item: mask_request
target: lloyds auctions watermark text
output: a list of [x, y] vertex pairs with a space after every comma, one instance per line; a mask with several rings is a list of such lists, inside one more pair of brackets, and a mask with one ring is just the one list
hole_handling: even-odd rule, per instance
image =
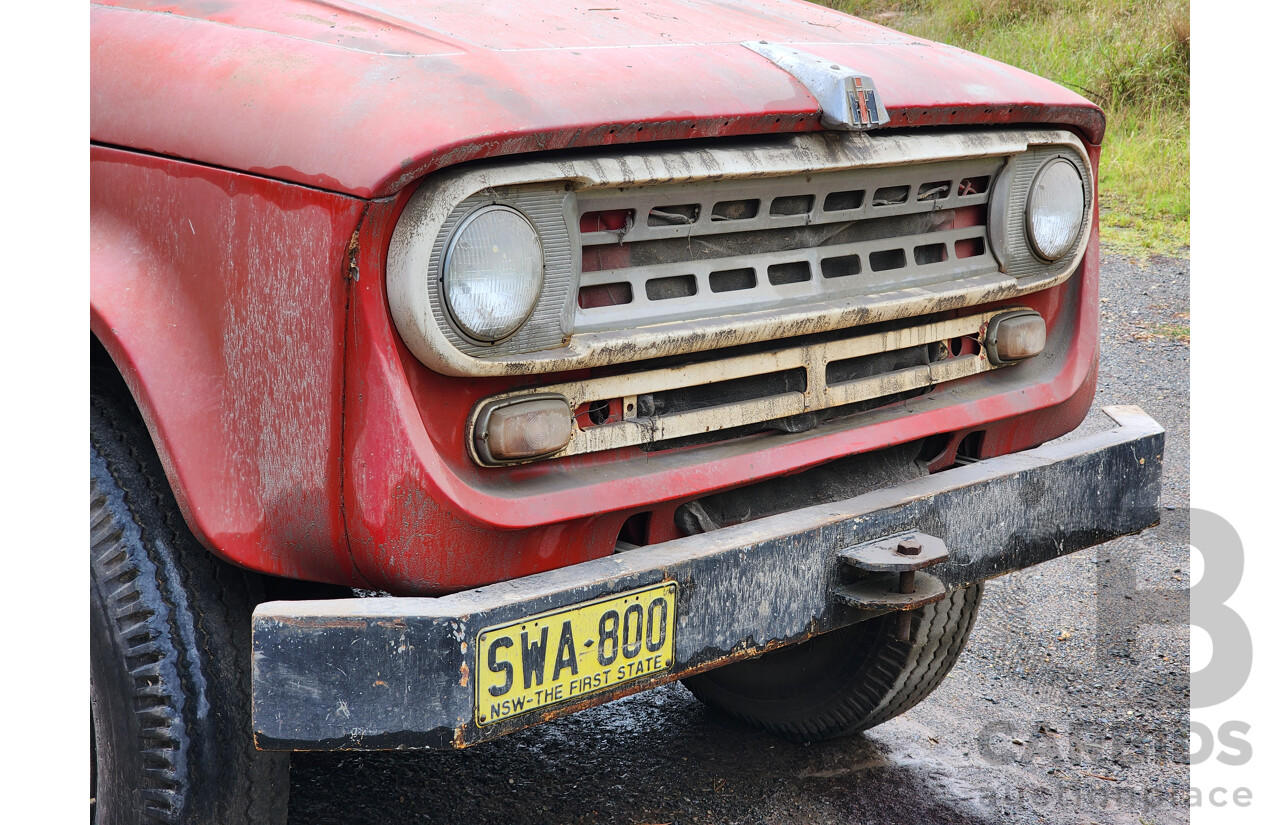
[[[1115, 774], [1139, 763], [1166, 762], [1195, 765], [1213, 760], [1225, 766], [1243, 766], [1252, 759], [1251, 724], [1238, 718], [1223, 722], [1215, 729], [1195, 720], [1168, 730], [1153, 730], [1128, 717], [1084, 726], [1047, 722], [1028, 723], [993, 720], [985, 727], [979, 742], [979, 757], [993, 765], [1017, 765], [1056, 780], [1053, 790], [1045, 788], [982, 791], [981, 795], [987, 802], [1012, 807], [1058, 807], [1075, 810], [1153, 812], [1158, 808], [1251, 807], [1256, 793], [1251, 787], [1133, 786], [1120, 781]], [[1097, 605], [1095, 670], [1104, 671], [1109, 656], [1130, 656], [1142, 625], [1188, 626], [1188, 621], [1208, 633], [1214, 646], [1210, 662], [1190, 675], [1190, 709], [1210, 708], [1232, 699], [1247, 682], [1252, 666], [1252, 639], [1244, 620], [1227, 603], [1243, 579], [1245, 557], [1240, 535], [1225, 518], [1203, 509], [1166, 511], [1159, 530], [1166, 536], [1186, 541], [1188, 523], [1190, 544], [1201, 552], [1204, 562], [1202, 578], [1188, 590], [1139, 588], [1135, 553], [1100, 547]]]
[[1216, 734], [1197, 722], [1191, 725], [1192, 745], [1189, 749], [1185, 728], [1149, 731], [1131, 721], [1074, 727], [1064, 723], [994, 720], [985, 725], [977, 746], [980, 759], [994, 766], [1017, 766], [1052, 780], [1053, 788], [1016, 788], [1004, 791], [987, 788], [978, 794], [986, 801], [1007, 806], [1102, 811], [1125, 811], [1148, 814], [1161, 807], [1251, 806], [1254, 792], [1246, 787], [1224, 788], [1134, 786], [1121, 781], [1116, 775], [1143, 763], [1169, 762], [1194, 765], [1213, 759], [1228, 765], [1243, 765], [1252, 758], [1252, 746], [1248, 740], [1249, 725], [1239, 721], [1223, 722]]

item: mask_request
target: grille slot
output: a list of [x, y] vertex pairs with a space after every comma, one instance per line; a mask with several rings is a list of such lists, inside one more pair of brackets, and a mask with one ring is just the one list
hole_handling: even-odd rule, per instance
[[824, 210], [828, 212], [840, 212], [858, 209], [862, 206], [865, 192], [862, 190], [836, 192], [828, 194], [824, 200]]
[[696, 281], [692, 275], [685, 275], [651, 279], [646, 282], [646, 293], [650, 301], [672, 299], [692, 296], [696, 294], [697, 288]]
[[869, 255], [870, 269], [874, 272], [881, 272], [904, 268], [906, 264], [906, 257], [903, 249], [899, 248], [874, 252]]
[[[945, 283], [995, 272], [998, 268], [987, 241], [987, 182], [1006, 161], [1001, 156], [884, 168], [860, 168], [820, 174], [587, 191], [578, 194], [578, 212], [591, 218], [579, 222], [582, 271], [579, 290], [593, 294], [588, 301], [579, 296], [574, 324], [576, 332], [618, 330], [656, 323], [725, 315]], [[598, 301], [600, 285], [612, 285], [610, 294], [628, 294], [633, 299], [627, 303]], [[642, 222], [626, 222], [625, 215], [646, 215]], [[627, 293], [618, 284], [631, 284]]]
[[840, 278], [861, 274], [861, 262], [857, 255], [844, 256], [829, 258], [822, 261], [822, 270], [824, 278]]
[[727, 201], [717, 203], [712, 212], [712, 220], [719, 221], [744, 220], [756, 217], [758, 213], [760, 200], [755, 199]]
[[809, 264], [805, 261], [791, 263], [775, 264], [768, 267], [768, 276], [770, 284], [779, 285], [799, 283], [811, 280]]
[[581, 308], [592, 308], [602, 306], [611, 306], [631, 303], [633, 299], [631, 284], [626, 282], [596, 285], [580, 288], [578, 295], [578, 303]]
[[754, 270], [749, 268], [740, 268], [742, 269], [727, 270], [712, 272], [709, 277], [710, 287], [713, 292], [721, 292], [736, 291], [755, 288], [757, 282]]
[[652, 227], [657, 226], [670, 226], [689, 225], [697, 222], [701, 211], [700, 204], [681, 204], [679, 205], [668, 205], [652, 208], [649, 213], [648, 225]]
[[943, 263], [947, 261], [947, 246], [944, 244], [931, 244], [915, 247], [914, 254], [915, 263], [919, 266], [924, 266], [939, 263]]
[[803, 393], [807, 389], [806, 372], [802, 367], [690, 387], [686, 387], [646, 394], [640, 398], [637, 407], [641, 415], [660, 415], [675, 414], [758, 399], [786, 393], [798, 392]]
[[917, 199], [918, 201], [932, 201], [945, 199], [950, 194], [951, 188], [951, 181], [938, 181], [921, 185]]
[[806, 215], [813, 209], [814, 199], [813, 195], [800, 195], [798, 196], [787, 196], [774, 198], [771, 204], [770, 214], [774, 216], [785, 216]]
[[903, 186], [887, 187], [876, 190], [873, 200], [873, 207], [881, 207], [898, 205], [906, 203], [911, 187], [904, 185]]

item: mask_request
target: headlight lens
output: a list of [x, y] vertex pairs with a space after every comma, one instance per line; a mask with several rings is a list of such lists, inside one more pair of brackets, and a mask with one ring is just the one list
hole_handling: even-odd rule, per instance
[[495, 205], [482, 208], [466, 218], [454, 232], [446, 251], [443, 268], [443, 290], [451, 316], [462, 332], [477, 341], [495, 342], [511, 336], [528, 318], [537, 303], [543, 284], [543, 255], [539, 236], [529, 220], [513, 208]]
[[1027, 234], [1034, 251], [1044, 260], [1055, 261], [1063, 257], [1073, 246], [1082, 226], [1085, 204], [1084, 184], [1079, 171], [1075, 165], [1061, 157], [1047, 162], [1038, 172], [1029, 192], [1026, 209]]

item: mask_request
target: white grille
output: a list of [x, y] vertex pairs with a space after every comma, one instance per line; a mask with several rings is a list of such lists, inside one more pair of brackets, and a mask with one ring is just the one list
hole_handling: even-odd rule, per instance
[[961, 280], [997, 270], [987, 237], [987, 204], [993, 182], [1005, 159], [985, 159], [774, 178], [585, 192], [576, 199], [581, 231], [582, 270], [574, 330], [589, 332], [804, 304]]

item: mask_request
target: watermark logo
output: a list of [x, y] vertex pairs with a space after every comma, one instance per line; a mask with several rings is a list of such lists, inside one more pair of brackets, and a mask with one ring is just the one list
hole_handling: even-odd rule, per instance
[[1190, 542], [1206, 560], [1201, 580], [1188, 591], [1174, 589], [1138, 588], [1135, 554], [1105, 545], [1099, 551], [1099, 584], [1097, 593], [1098, 641], [1095, 654], [1100, 663], [1128, 647], [1142, 625], [1163, 624], [1179, 626], [1191, 625], [1202, 628], [1213, 642], [1213, 656], [1205, 666], [1191, 674], [1191, 709], [1208, 708], [1230, 700], [1245, 685], [1252, 668], [1252, 640], [1247, 626], [1239, 614], [1226, 604], [1244, 579], [1244, 549], [1239, 534], [1224, 517], [1203, 509], [1171, 510], [1163, 517], [1160, 530], [1183, 530], [1190, 521]]
[[1252, 640], [1247, 626], [1239, 614], [1225, 604], [1243, 580], [1245, 558], [1243, 545], [1238, 533], [1225, 518], [1205, 510], [1191, 510], [1191, 545], [1200, 550], [1205, 560], [1202, 580], [1191, 588], [1191, 623], [1207, 632], [1213, 644], [1212, 658], [1203, 668], [1191, 674], [1192, 709], [1207, 708], [1227, 701], [1236, 695], [1246, 682], [1252, 669]]
[[[1170, 764], [1191, 766], [1213, 762], [1231, 767], [1246, 765], [1254, 755], [1250, 723], [1234, 718], [1211, 727], [1200, 721], [1161, 726], [1144, 717], [1139, 704], [1085, 723], [1065, 719], [1037, 721], [994, 719], [981, 730], [977, 756], [990, 765], [1019, 769], [1052, 782], [1049, 788], [988, 789], [981, 794], [992, 803], [1067, 810], [1130, 811], [1146, 822], [1158, 808], [1250, 807], [1255, 793], [1250, 787], [1195, 788], [1184, 780], [1163, 785], [1142, 781], [1149, 774], [1131, 769]], [[1249, 680], [1253, 659], [1252, 637], [1243, 619], [1228, 603], [1243, 580], [1245, 561], [1243, 543], [1235, 528], [1219, 514], [1197, 509], [1165, 510], [1159, 529], [1143, 534], [1147, 541], [1154, 539], [1197, 549], [1204, 560], [1202, 575], [1190, 587], [1146, 586], [1141, 574], [1150, 546], [1143, 541], [1110, 542], [1098, 548], [1094, 652], [1081, 671], [1065, 674], [1068, 683], [1093, 682], [1096, 688], [1109, 679], [1116, 684], [1115, 668], [1141, 662], [1149, 654], [1140, 638], [1144, 627], [1200, 627], [1213, 642], [1210, 660], [1191, 674], [1187, 710], [1210, 708], [1233, 699]]]

